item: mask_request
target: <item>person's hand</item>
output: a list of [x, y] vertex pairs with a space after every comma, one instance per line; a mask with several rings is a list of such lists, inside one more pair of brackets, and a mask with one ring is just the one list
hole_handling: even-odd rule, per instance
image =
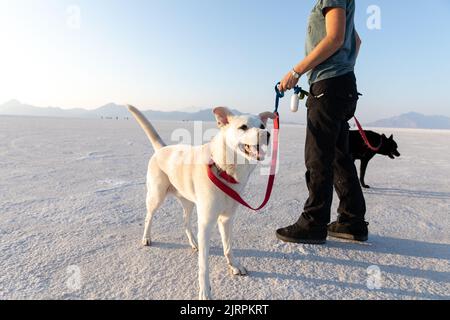
[[298, 83], [300, 78], [296, 78], [293, 74], [291, 70], [283, 79], [281, 82], [280, 87], [280, 91], [283, 92], [293, 89], [297, 84]]

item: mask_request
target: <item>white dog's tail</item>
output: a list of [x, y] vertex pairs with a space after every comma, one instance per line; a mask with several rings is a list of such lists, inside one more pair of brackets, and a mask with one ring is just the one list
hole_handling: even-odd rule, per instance
[[161, 138], [152, 125], [144, 115], [136, 108], [130, 105], [127, 105], [128, 108], [141, 127], [142, 127], [152, 144], [155, 149], [156, 150], [160, 149], [166, 146], [166, 145]]

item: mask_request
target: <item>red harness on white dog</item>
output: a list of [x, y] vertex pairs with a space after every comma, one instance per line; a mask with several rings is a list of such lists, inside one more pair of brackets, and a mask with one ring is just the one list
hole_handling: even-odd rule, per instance
[[237, 192], [224, 182], [231, 184], [238, 184], [239, 182], [225, 172], [223, 171], [219, 171], [219, 177], [216, 176], [212, 169], [216, 166], [213, 162], [208, 165], [207, 169], [210, 180], [220, 189], [226, 194], [233, 199], [242, 205], [254, 211], [258, 211], [262, 209], [266, 206], [270, 199], [275, 179], [275, 175], [277, 166], [278, 154], [279, 133], [280, 125], [280, 121], [278, 112], [275, 112], [276, 117], [274, 120], [274, 129], [272, 151], [272, 158], [271, 169], [265, 196], [263, 203], [257, 208], [254, 208], [247, 203]]

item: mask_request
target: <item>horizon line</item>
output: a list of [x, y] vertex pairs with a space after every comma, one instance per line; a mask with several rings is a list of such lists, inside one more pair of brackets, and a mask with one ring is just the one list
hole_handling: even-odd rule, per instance
[[[97, 110], [97, 109], [111, 105], [119, 106], [122, 107], [127, 108], [127, 105], [134, 105], [129, 103], [125, 103], [109, 102], [92, 108], [82, 107], [71, 107], [55, 106], [51, 105], [45, 106], [31, 104], [27, 102], [23, 102], [17, 99], [10, 99], [1, 104], [0, 103], [0, 107], [4, 106], [10, 103], [17, 103], [21, 105], [25, 105], [36, 108], [46, 109], [50, 108], [63, 110], [67, 111], [74, 110], [80, 110], [78, 109], [89, 111]], [[139, 107], [140, 111], [145, 111], [168, 112], [178, 112], [193, 113], [201, 111], [210, 110], [215, 107], [186, 106], [188, 107], [172, 108], [168, 110], [160, 110], [159, 108], [147, 107]], [[186, 109], [198, 109], [198, 111], [186, 111]], [[235, 109], [234, 107], [229, 109]]]

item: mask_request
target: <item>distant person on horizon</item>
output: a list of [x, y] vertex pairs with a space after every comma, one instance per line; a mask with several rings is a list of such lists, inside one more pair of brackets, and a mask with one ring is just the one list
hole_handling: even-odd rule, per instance
[[[310, 95], [307, 101], [307, 127], [305, 153], [306, 172], [306, 181], [309, 192], [309, 197], [305, 205], [303, 214], [294, 225], [277, 230], [276, 235], [281, 241], [311, 244], [325, 244], [327, 235], [357, 241], [368, 241], [368, 225], [365, 221], [366, 205], [353, 160], [349, 151], [349, 120], [354, 116], [358, 99], [358, 94], [354, 69], [361, 42], [354, 23], [355, 7], [355, 0], [318, 0], [310, 15], [306, 45], [306, 58], [295, 66], [283, 79], [280, 88], [283, 92], [294, 88], [303, 74], [308, 73], [310, 88]], [[331, 208], [333, 196], [333, 185], [340, 199], [337, 221], [329, 225], [331, 217]]]

